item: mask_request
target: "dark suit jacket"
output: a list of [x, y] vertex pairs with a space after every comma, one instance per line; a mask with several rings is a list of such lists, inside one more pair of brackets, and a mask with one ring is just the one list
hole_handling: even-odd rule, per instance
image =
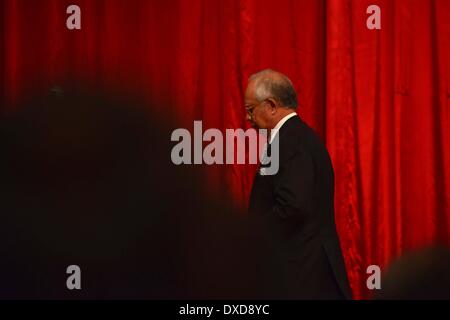
[[331, 161], [326, 149], [315, 132], [298, 117], [294, 116], [286, 121], [279, 131], [279, 172], [274, 175], [264, 175], [256, 174], [250, 198], [249, 210], [251, 215], [263, 226], [268, 246], [266, 252], [268, 258], [266, 267], [272, 271], [267, 280], [271, 287], [268, 291], [269, 298], [296, 299], [330, 299], [351, 298], [350, 290], [335, 225], [334, 214], [334, 176]]

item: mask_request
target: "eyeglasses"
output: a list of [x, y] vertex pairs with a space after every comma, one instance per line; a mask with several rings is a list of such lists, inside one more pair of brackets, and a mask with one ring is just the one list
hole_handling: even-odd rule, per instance
[[247, 112], [250, 116], [252, 116], [255, 108], [256, 108], [260, 105], [268, 99], [266, 99], [258, 103], [245, 106], [245, 108]]

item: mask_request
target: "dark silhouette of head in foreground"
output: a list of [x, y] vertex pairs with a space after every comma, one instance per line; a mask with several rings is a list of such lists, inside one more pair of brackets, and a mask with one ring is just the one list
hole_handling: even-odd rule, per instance
[[434, 246], [412, 251], [402, 256], [398, 260], [391, 264], [381, 282], [381, 290], [376, 294], [375, 299], [386, 300], [394, 299], [403, 300], [446, 299], [450, 299], [450, 250], [442, 246]]
[[[0, 298], [63, 299], [111, 299], [246, 298], [265, 298], [265, 292], [274, 293], [273, 288], [262, 288], [260, 279], [265, 276], [265, 263], [261, 263], [261, 253], [264, 249], [253, 224], [250, 228], [246, 220], [224, 201], [213, 201], [202, 182], [203, 168], [188, 166], [175, 166], [170, 160], [170, 131], [176, 128], [153, 118], [141, 108], [121, 99], [107, 99], [87, 94], [68, 94], [64, 93], [37, 99], [19, 108], [0, 123], [0, 143], [4, 156], [0, 161], [0, 210], [2, 217], [0, 236]], [[81, 269], [81, 290], [68, 290], [66, 286], [66, 267], [77, 264]]]

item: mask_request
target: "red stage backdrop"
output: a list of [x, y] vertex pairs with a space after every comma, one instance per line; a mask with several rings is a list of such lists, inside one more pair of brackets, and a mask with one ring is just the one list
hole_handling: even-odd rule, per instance
[[[337, 226], [354, 297], [363, 298], [371, 296], [366, 286], [366, 267], [375, 264], [385, 267], [393, 259], [409, 249], [436, 242], [449, 243], [450, 219], [449, 202], [450, 196], [449, 41], [450, 1], [446, 0], [327, 0], [226, 0], [167, 0], [163, 1], [135, 0], [49, 0], [45, 1], [3, 0], [1, 4], [1, 112], [9, 112], [25, 96], [69, 81], [104, 90], [119, 90], [141, 96], [151, 101], [155, 114], [162, 111], [192, 129], [193, 120], [203, 120], [204, 128], [244, 128], [243, 92], [248, 76], [261, 69], [270, 67], [289, 75], [299, 93], [299, 115], [321, 135], [331, 155], [335, 171], [336, 186], [335, 201]], [[212, 172], [211, 188], [217, 192], [229, 190], [237, 204], [246, 204], [254, 172], [246, 166], [221, 166]], [[381, 30], [370, 30], [366, 28], [367, 6], [375, 4], [381, 8]], [[81, 7], [81, 30], [68, 30], [66, 9], [71, 3]]]

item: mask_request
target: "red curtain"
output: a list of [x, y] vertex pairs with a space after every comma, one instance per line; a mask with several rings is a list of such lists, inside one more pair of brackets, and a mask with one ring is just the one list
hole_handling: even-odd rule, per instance
[[[300, 106], [298, 112], [322, 137], [332, 157], [336, 181], [335, 203], [337, 226], [355, 299], [369, 297], [370, 293], [366, 287], [366, 267], [373, 264], [383, 267], [407, 250], [432, 243], [450, 243], [450, 197], [449, 38], [450, 2], [446, 0], [226, 0], [168, 0], [164, 1], [134, 0], [49, 0], [45, 1], [5, 0], [1, 2], [1, 113], [11, 112], [22, 98], [64, 83], [82, 83], [92, 88], [120, 91], [143, 97], [151, 103], [154, 112], [162, 112], [191, 129], [194, 120], [203, 120], [204, 128], [245, 128], [243, 94], [248, 76], [261, 69], [270, 67], [289, 75], [298, 91]], [[249, 166], [235, 165], [216, 168], [211, 172], [211, 189], [217, 192], [230, 191], [237, 204], [246, 204], [254, 172]], [[66, 7], [76, 3], [81, 9], [81, 30], [66, 29]], [[366, 28], [367, 6], [375, 4], [381, 8], [381, 30], [370, 30]]]

